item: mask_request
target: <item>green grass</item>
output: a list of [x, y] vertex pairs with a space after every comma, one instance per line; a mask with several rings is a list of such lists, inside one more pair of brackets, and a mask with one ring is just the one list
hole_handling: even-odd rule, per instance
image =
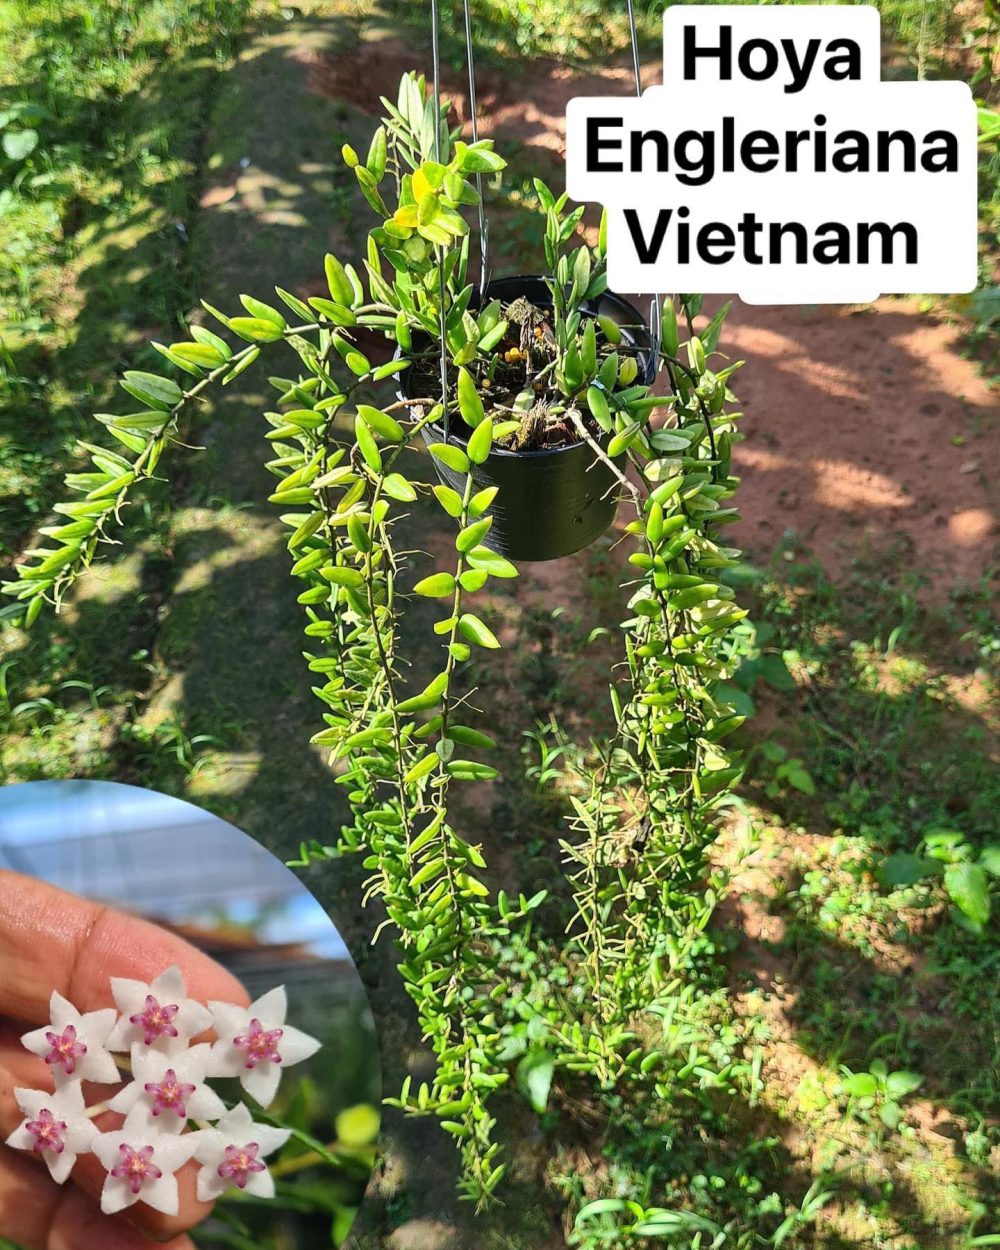
[[256, 0], [157, 0], [153, 3], [54, 3], [50, 0], [4, 0], [0, 7], [0, 114], [6, 122], [0, 168], [0, 550], [10, 551], [45, 509], [91, 410], [108, 400], [111, 376], [129, 354], [159, 359], [142, 345], [150, 337], [170, 337], [194, 299], [185, 241], [200, 189], [204, 119]]

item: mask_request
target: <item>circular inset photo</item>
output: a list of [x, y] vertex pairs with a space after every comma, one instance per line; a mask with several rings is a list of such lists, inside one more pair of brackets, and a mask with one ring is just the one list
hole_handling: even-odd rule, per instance
[[331, 919], [291, 872], [259, 844], [229, 824], [183, 801], [134, 787], [101, 781], [30, 782], [0, 789], [0, 1142], [0, 1244], [7, 1250], [136, 1250], [166, 1241], [171, 1249], [273, 1250], [343, 1244], [374, 1165], [381, 1089], [377, 1043], [365, 991]]

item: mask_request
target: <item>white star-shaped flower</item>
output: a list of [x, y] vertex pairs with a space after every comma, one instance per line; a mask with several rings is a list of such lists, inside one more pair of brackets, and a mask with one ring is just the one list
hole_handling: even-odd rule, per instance
[[254, 1122], [249, 1111], [241, 1102], [214, 1126], [198, 1132], [199, 1141], [194, 1158], [203, 1165], [197, 1177], [197, 1197], [204, 1202], [212, 1202], [232, 1186], [260, 1198], [269, 1199], [275, 1196], [275, 1181], [262, 1159], [282, 1147], [290, 1136], [290, 1130], [279, 1129]]
[[71, 1080], [52, 1093], [33, 1089], [15, 1088], [14, 1097], [25, 1120], [5, 1141], [9, 1147], [35, 1152], [45, 1162], [54, 1180], [62, 1185], [70, 1174], [78, 1156], [89, 1152], [92, 1141], [99, 1133], [85, 1113], [85, 1106], [80, 1080]]
[[205, 1082], [212, 1049], [206, 1042], [179, 1054], [165, 1054], [137, 1043], [132, 1050], [133, 1081], [108, 1102], [109, 1109], [127, 1115], [142, 1113], [146, 1123], [155, 1130], [170, 1133], [182, 1131], [188, 1119], [207, 1121], [216, 1120], [225, 1115], [225, 1105], [219, 1097]]
[[220, 1077], [238, 1077], [245, 1091], [265, 1109], [272, 1102], [280, 1082], [282, 1069], [308, 1059], [320, 1049], [320, 1042], [301, 1031], [285, 1024], [287, 1001], [284, 987], [280, 986], [259, 998], [248, 1008], [214, 1001], [209, 1003], [219, 1040], [214, 1044], [209, 1074]]
[[173, 965], [149, 983], [125, 978], [111, 978], [111, 987], [120, 1015], [108, 1043], [112, 1050], [128, 1052], [137, 1043], [165, 1053], [177, 1053], [185, 1049], [189, 1040], [212, 1027], [212, 1016], [205, 1006], [187, 997], [185, 983], [179, 967]]
[[42, 1058], [51, 1068], [56, 1086], [61, 1086], [72, 1080], [82, 1080], [105, 1084], [116, 1083], [120, 1080], [118, 1069], [108, 1047], [108, 1039], [115, 1023], [116, 1011], [110, 1008], [82, 1014], [55, 990], [50, 997], [50, 1024], [23, 1035], [21, 1041], [28, 1050]]
[[101, 1194], [101, 1209], [104, 1214], [114, 1214], [140, 1201], [169, 1216], [177, 1216], [179, 1209], [179, 1192], [175, 1174], [193, 1155], [198, 1143], [199, 1133], [163, 1133], [151, 1126], [143, 1110], [137, 1107], [126, 1119], [121, 1130], [97, 1135], [92, 1142], [92, 1150], [108, 1173]]

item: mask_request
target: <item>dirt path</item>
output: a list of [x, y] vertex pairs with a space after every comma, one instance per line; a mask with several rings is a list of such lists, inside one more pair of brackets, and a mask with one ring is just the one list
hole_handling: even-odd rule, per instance
[[754, 556], [769, 555], [786, 531], [793, 530], [835, 578], [868, 548], [897, 543], [905, 566], [921, 570], [939, 595], [962, 583], [975, 583], [995, 565], [1000, 447], [1000, 408], [972, 362], [961, 357], [959, 331], [937, 317], [919, 312], [916, 300], [883, 299], [865, 308], [736, 307], [722, 349], [748, 361], [736, 387], [747, 413], [737, 463], [743, 476], [741, 537]]

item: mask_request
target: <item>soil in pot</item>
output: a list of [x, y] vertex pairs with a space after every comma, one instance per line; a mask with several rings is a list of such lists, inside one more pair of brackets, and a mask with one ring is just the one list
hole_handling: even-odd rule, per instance
[[[487, 287], [486, 300], [500, 300], [508, 327], [489, 375], [475, 378], [496, 426], [509, 426], [485, 462], [472, 468], [476, 489], [495, 485], [499, 490], [490, 511], [494, 523], [485, 541], [492, 549], [518, 561], [549, 560], [569, 555], [588, 546], [611, 526], [617, 507], [619, 482], [614, 472], [579, 435], [575, 420], [580, 420], [596, 443], [606, 448], [610, 437], [595, 423], [585, 403], [568, 401], [555, 385], [553, 375], [556, 355], [550, 293], [542, 278], [523, 277], [498, 280]], [[616, 296], [607, 293], [583, 306], [584, 316], [613, 320], [621, 341], [613, 345], [599, 328], [597, 337], [599, 361], [613, 351], [636, 360], [636, 383], [650, 384], [654, 374], [648, 332], [638, 311]], [[412, 367], [404, 376], [407, 397], [437, 395], [440, 387], [438, 355], [429, 342], [424, 349], [417, 343]], [[462, 419], [452, 415], [448, 431], [436, 426], [424, 433], [427, 443], [446, 440], [464, 444], [469, 432]], [[465, 480], [435, 459], [435, 467], [442, 481], [460, 491]]]

